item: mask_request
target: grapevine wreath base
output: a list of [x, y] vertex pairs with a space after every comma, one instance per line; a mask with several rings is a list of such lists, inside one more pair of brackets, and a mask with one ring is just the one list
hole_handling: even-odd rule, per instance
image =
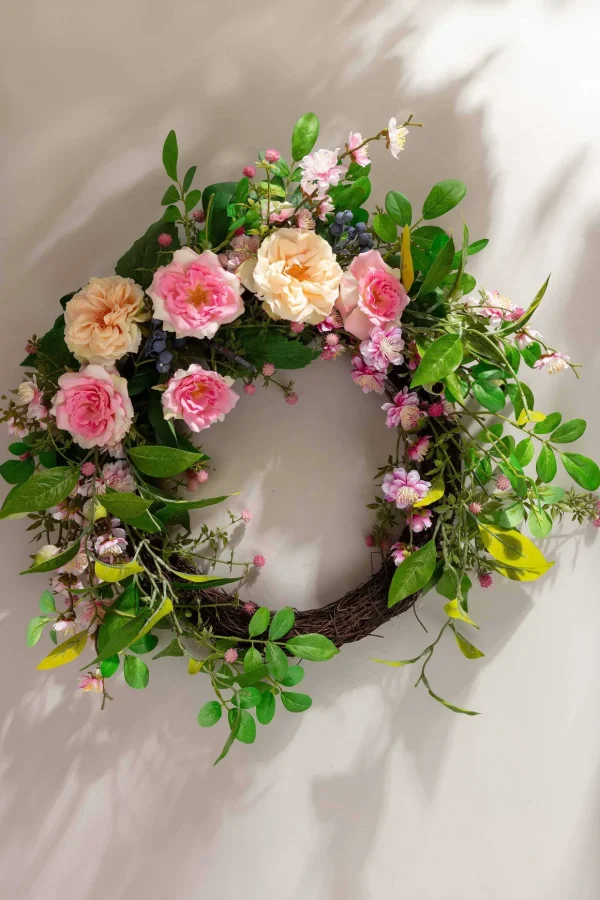
[[[539, 411], [522, 373], [577, 373], [577, 367], [529, 325], [548, 282], [525, 309], [496, 291], [479, 290], [467, 267], [470, 257], [486, 248], [487, 238], [471, 241], [465, 225], [456, 244], [451, 230], [432, 223], [461, 203], [467, 187], [453, 178], [435, 184], [416, 216], [406, 195], [391, 190], [372, 215], [365, 207], [371, 193], [369, 146], [381, 141], [399, 159], [414, 121], [390, 122], [370, 139], [352, 131], [342, 150], [314, 149], [320, 129], [316, 116], [308, 113], [297, 122], [292, 135], [291, 165], [273, 148], [262, 151], [237, 180], [195, 189], [196, 166], [182, 173], [174, 131], [164, 141], [163, 164], [170, 181], [162, 199], [164, 212], [117, 262], [114, 274], [96, 278], [61, 299], [62, 311], [49, 331], [28, 341], [24, 380], [6, 401], [1, 418], [9, 424], [11, 459], [0, 465], [0, 473], [11, 486], [0, 519], [26, 518], [32, 541], [43, 542], [24, 574], [49, 573], [51, 581], [26, 632], [31, 648], [45, 635], [55, 644], [37, 666], [43, 671], [78, 660], [80, 690], [100, 696], [103, 709], [119, 687], [120, 672], [131, 689], [147, 688], [151, 671], [143, 658], [182, 657], [188, 673], [212, 689], [214, 699], [200, 701], [199, 726], [228, 725], [221, 760], [236, 741], [250, 744], [280, 709], [299, 714], [311, 707], [311, 696], [297, 689], [305, 676], [304, 663], [331, 660], [344, 644], [361, 640], [431, 591], [447, 614], [440, 631], [417, 658], [379, 663], [420, 666], [417, 684], [450, 710], [474, 716], [433, 692], [426, 668], [442, 635], [450, 638], [467, 660], [485, 655], [471, 640], [477, 621], [469, 594], [474, 580], [487, 589], [498, 575], [523, 583], [540, 578], [551, 566], [538, 545], [565, 515], [600, 526], [598, 465], [569, 446], [584, 434], [586, 421]], [[286, 374], [319, 358], [347, 367], [357, 389], [372, 394], [382, 409], [382, 425], [395, 431], [396, 449], [375, 475], [374, 526], [364, 538], [376, 571], [368, 581], [326, 606], [308, 611], [258, 606], [244, 593], [249, 578], [268, 562], [259, 552], [247, 562], [234, 558], [229, 530], [253, 518], [235, 496], [206, 496], [212, 462], [198, 444], [198, 435], [252, 399], [258, 385], [273, 390], [292, 407], [299, 399]], [[190, 512], [224, 503], [224, 524], [192, 528]], [[554, 485], [559, 463], [582, 491]]]

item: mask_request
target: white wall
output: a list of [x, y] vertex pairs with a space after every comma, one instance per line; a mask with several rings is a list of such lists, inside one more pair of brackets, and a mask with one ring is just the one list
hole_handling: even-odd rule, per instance
[[[175, 659], [154, 663], [149, 690], [137, 694], [120, 684], [107, 711], [73, 690], [76, 673], [67, 668], [46, 676], [34, 671], [40, 650], [26, 651], [23, 634], [44, 581], [16, 577], [27, 556], [21, 524], [2, 523], [2, 650], [2, 894], [12, 900], [91, 900], [139, 897], [358, 900], [412, 895], [427, 900], [592, 900], [600, 895], [597, 843], [600, 777], [598, 546], [590, 529], [548, 539], [546, 547], [560, 562], [544, 580], [528, 588], [502, 586], [472, 599], [485, 661], [468, 663], [448, 644], [432, 667], [433, 681], [446, 696], [485, 713], [477, 719], [454, 716], [411, 687], [412, 672], [382, 671], [369, 656], [405, 657], [423, 646], [424, 635], [410, 614], [306, 677], [316, 705], [305, 717], [279, 716], [253, 748], [238, 746], [226, 764], [211, 769], [222, 733], [200, 731], [194, 719], [208, 689]], [[323, 146], [337, 147], [352, 127], [367, 135], [411, 110], [424, 123], [397, 164], [374, 146], [378, 195], [397, 187], [419, 203], [434, 180], [458, 176], [470, 185], [464, 209], [473, 237], [490, 237], [490, 248], [476, 261], [479, 278], [525, 306], [551, 269], [554, 277], [539, 316], [539, 330], [584, 366], [581, 380], [533, 375], [540, 408], [592, 420], [580, 450], [598, 456], [600, 367], [598, 295], [600, 81], [597, 45], [600, 11], [596, 0], [497, 0], [241, 3], [27, 0], [4, 5], [2, 64], [6, 91], [8, 156], [3, 174], [2, 386], [14, 386], [24, 339], [52, 323], [60, 296], [94, 275], [109, 274], [116, 258], [156, 215], [165, 182], [160, 165], [160, 147], [168, 128], [176, 127], [184, 160], [198, 163], [203, 183], [232, 176], [266, 145], [286, 149], [295, 117], [310, 108], [321, 116]], [[319, 364], [296, 379], [302, 402], [292, 409], [269, 393], [246, 399], [229, 421], [210, 432], [206, 442], [218, 468], [212, 487], [244, 490], [239, 502], [257, 513], [241, 549], [264, 552], [269, 561], [252, 596], [304, 606], [326, 601], [369, 573], [363, 544], [371, 472], [389, 450], [376, 399], [356, 392], [342, 365]], [[419, 612], [433, 628], [440, 619], [439, 603], [431, 596]]]

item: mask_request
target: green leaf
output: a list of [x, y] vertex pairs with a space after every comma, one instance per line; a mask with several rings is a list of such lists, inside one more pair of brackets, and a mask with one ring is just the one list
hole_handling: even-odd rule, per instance
[[468, 246], [468, 256], [474, 255], [482, 251], [489, 243], [489, 239], [480, 239], [473, 242]]
[[244, 658], [244, 672], [248, 674], [259, 667], [263, 665], [263, 659], [261, 654], [255, 647], [250, 647], [246, 652]]
[[28, 647], [33, 647], [39, 640], [42, 634], [45, 625], [49, 623], [49, 619], [47, 617], [37, 616], [30, 621], [27, 627], [26, 642]]
[[533, 439], [531, 438], [525, 438], [519, 442], [515, 449], [514, 453], [521, 466], [524, 467], [532, 461], [535, 453]]
[[540, 359], [542, 351], [541, 350], [541, 345], [537, 342], [533, 342], [523, 348], [520, 352], [523, 359], [530, 368], [535, 368], [535, 363]]
[[[252, 714], [241, 708], [239, 727], [235, 736], [241, 743], [251, 744], [255, 741], [256, 735], [256, 724]], [[228, 710], [228, 718], [230, 726], [233, 730], [238, 714], [235, 709]]]
[[369, 175], [371, 169], [371, 165], [370, 163], [364, 166], [360, 166], [354, 161], [352, 161], [349, 166], [346, 175], [346, 181], [356, 181], [358, 178]]
[[477, 381], [472, 384], [472, 393], [479, 404], [490, 411], [495, 413], [503, 409], [506, 404], [506, 397], [502, 389], [490, 381]]
[[392, 607], [417, 591], [426, 584], [432, 575], [436, 564], [436, 551], [434, 541], [431, 540], [409, 556], [396, 570], [392, 579], [388, 597], [388, 607]]
[[183, 650], [177, 638], [174, 638], [168, 645], [152, 658], [154, 660], [165, 657], [181, 657], [185, 655]]
[[340, 652], [333, 642], [324, 635], [314, 633], [295, 636], [288, 641], [285, 646], [289, 653], [295, 656], [311, 661], [327, 661]]
[[394, 243], [397, 238], [397, 226], [394, 220], [389, 215], [383, 214], [376, 214], [373, 219], [373, 229], [379, 238], [386, 243]]
[[201, 196], [201, 190], [193, 190], [186, 195], [184, 203], [186, 211], [189, 212], [200, 202]]
[[139, 654], [144, 654], [153, 651], [158, 643], [158, 636], [148, 633], [143, 635], [140, 639], [129, 645], [129, 649], [134, 653]]
[[116, 517], [128, 522], [137, 517], [142, 515], [151, 505], [151, 501], [146, 500], [136, 494], [127, 492], [114, 492], [103, 495], [101, 501], [103, 506]]
[[33, 474], [35, 467], [34, 459], [30, 458], [26, 460], [8, 460], [0, 466], [0, 474], [5, 481], [10, 484], [20, 484], [28, 480]]
[[178, 250], [180, 244], [176, 226], [163, 219], [149, 226], [144, 235], [138, 239], [126, 253], [121, 256], [116, 265], [115, 270], [116, 274], [125, 277], [131, 278], [145, 290], [150, 287], [153, 277], [154, 270], [165, 263], [170, 257], [166, 256], [164, 250], [158, 242], [158, 236], [162, 233], [170, 234], [172, 241], [168, 251]]
[[436, 584], [436, 592], [447, 599], [452, 600], [459, 598], [462, 600], [466, 599], [468, 593], [472, 586], [472, 582], [466, 574], [462, 576], [460, 588], [458, 585], [458, 580], [457, 573], [451, 570], [444, 570], [440, 578]]
[[265, 632], [269, 626], [270, 616], [270, 610], [266, 607], [259, 607], [253, 615], [249, 623], [249, 637], [255, 637]]
[[162, 220], [161, 220], [163, 224], [168, 223], [174, 223], [182, 219], [181, 213], [178, 207], [174, 205], [169, 205], [165, 210], [163, 214]]
[[131, 448], [128, 452], [129, 458], [142, 473], [159, 478], [173, 477], [202, 460], [204, 455], [200, 452], [194, 453], [172, 447], [156, 446], [141, 446]]
[[460, 336], [456, 334], [446, 334], [434, 341], [427, 349], [411, 381], [411, 387], [434, 383], [443, 379], [459, 367], [463, 357], [463, 349]]
[[304, 367], [318, 357], [319, 351], [310, 348], [295, 340], [289, 340], [280, 333], [267, 333], [249, 328], [246, 332], [241, 335], [242, 351], [257, 368], [261, 368], [266, 362], [271, 363], [278, 369], [295, 369]]
[[539, 509], [536, 505], [532, 505], [528, 518], [528, 526], [531, 533], [534, 538], [540, 539], [544, 538], [552, 531], [553, 521], [548, 512], [544, 509]]
[[290, 607], [284, 607], [276, 612], [269, 627], [269, 640], [274, 641], [279, 640], [287, 634], [293, 627], [295, 623], [295, 611]]
[[198, 724], [202, 727], [212, 727], [221, 719], [222, 713], [222, 708], [220, 703], [216, 701], [209, 701], [202, 706], [197, 718]]
[[268, 671], [272, 678], [280, 682], [286, 675], [288, 668], [288, 658], [282, 649], [276, 644], [268, 642], [266, 645], [265, 653]]
[[202, 203], [206, 218], [205, 230], [213, 246], [222, 242], [229, 232], [229, 217], [227, 213], [227, 209], [235, 193], [237, 186], [237, 182], [220, 182], [209, 186], [204, 189], [202, 196]]
[[496, 333], [502, 336], [522, 330], [532, 317], [539, 305], [546, 291], [549, 281], [550, 275], [546, 280], [529, 307], [522, 317], [506, 326], [503, 327]]
[[283, 691], [281, 694], [281, 700], [283, 705], [289, 712], [298, 713], [305, 711], [312, 706], [312, 698], [306, 694], [300, 693]]
[[574, 441], [583, 435], [586, 429], [586, 421], [582, 419], [574, 419], [566, 422], [559, 426], [551, 435], [550, 440], [554, 443], [569, 443]]
[[44, 590], [40, 598], [39, 603], [39, 608], [42, 613], [47, 613], [56, 611], [56, 608], [54, 596], [49, 590]]
[[477, 648], [457, 630], [453, 629], [456, 641], [459, 648], [464, 656], [469, 659], [474, 659], [483, 657], [486, 655]]
[[[515, 374], [519, 371], [521, 355], [518, 349], [512, 343], [505, 342], [503, 345], [503, 350], [510, 366]], [[503, 380], [505, 380], [505, 375], [503, 375]]]
[[288, 687], [292, 687], [300, 683], [304, 679], [305, 671], [301, 665], [288, 666], [287, 673], [280, 683], [284, 686]]
[[32, 476], [29, 480], [9, 493], [0, 511], [0, 519], [13, 515], [39, 511], [47, 509], [58, 504], [68, 496], [78, 483], [80, 470], [76, 467], [62, 466], [53, 469], [49, 469]]
[[162, 157], [164, 167], [167, 174], [173, 181], [177, 181], [178, 144], [175, 132], [172, 129], [167, 136], [164, 143]]
[[57, 370], [72, 369], [77, 369], [78, 365], [76, 359], [66, 345], [64, 335], [64, 317], [59, 317], [53, 328], [43, 335], [39, 342], [38, 365], [38, 369], [42, 374], [57, 377]]
[[120, 658], [117, 654], [101, 662], [99, 666], [101, 674], [104, 678], [108, 678], [115, 674], [119, 667], [120, 663]]
[[503, 529], [513, 529], [521, 523], [524, 517], [525, 512], [523, 504], [520, 500], [497, 512], [494, 518], [497, 525]]
[[196, 171], [197, 166], [191, 166], [185, 174], [182, 185], [184, 193], [188, 191], [193, 181]]
[[425, 675], [421, 675], [421, 679], [431, 697], [438, 702], [453, 712], [463, 714], [470, 716], [475, 716], [480, 714], [478, 712], [459, 707], [452, 704], [445, 700], [434, 692], [433, 692]]
[[600, 486], [600, 469], [596, 463], [583, 455], [565, 452], [560, 454], [563, 465], [567, 472], [576, 483], [588, 491], [596, 491]]
[[161, 498], [168, 508], [174, 510], [186, 510], [203, 508], [218, 504], [236, 494], [230, 494], [212, 498], [205, 498], [194, 500], [184, 500]]
[[134, 528], [151, 533], [158, 533], [164, 530], [163, 523], [147, 510], [140, 515], [132, 518], [120, 517]]
[[359, 178], [353, 183], [342, 188], [339, 193], [334, 194], [335, 188], [330, 191], [336, 209], [349, 209], [355, 211], [368, 199], [371, 189], [371, 184], [369, 178], [363, 176]]
[[553, 431], [560, 423], [562, 419], [562, 415], [558, 412], [555, 412], [548, 415], [541, 421], [535, 424], [533, 430], [534, 434], [547, 434]]
[[473, 328], [468, 328], [465, 334], [467, 348], [471, 351], [473, 355], [482, 360], [489, 360], [503, 367], [507, 364], [503, 353], [489, 336], [480, 332]]
[[461, 181], [452, 179], [439, 182], [432, 188], [423, 205], [422, 212], [423, 219], [430, 220], [436, 218], [444, 214], [458, 205], [464, 197], [466, 193], [466, 187]]
[[142, 660], [136, 657], [125, 654], [124, 659], [124, 675], [126, 683], [131, 687], [135, 689], [143, 689], [148, 686], [149, 678], [149, 671], [147, 666]]
[[494, 423], [483, 430], [480, 435], [477, 436], [478, 443], [483, 444], [492, 442], [492, 437], [497, 439], [501, 438], [503, 431], [503, 423]]
[[96, 658], [89, 665], [93, 665], [117, 654], [128, 647], [132, 643], [136, 640], [141, 630], [147, 621], [147, 613], [145, 612], [133, 618], [117, 617], [124, 623], [110, 635]]
[[455, 249], [453, 240], [450, 238], [440, 250], [431, 264], [416, 297], [428, 294], [441, 284], [452, 269], [452, 260], [454, 255]]
[[80, 541], [78, 540], [67, 549], [48, 560], [39, 564], [33, 566], [28, 569], [21, 572], [20, 574], [35, 574], [53, 571], [68, 563], [76, 556], [80, 549]]
[[542, 485], [537, 489], [543, 502], [547, 505], [552, 505], [561, 501], [565, 494], [564, 488], [557, 486], [546, 486]]
[[234, 680], [242, 687], [246, 687], [255, 685], [261, 681], [268, 673], [267, 666], [261, 664], [249, 672], [245, 673], [236, 674]]
[[263, 725], [269, 724], [272, 720], [275, 714], [276, 708], [276, 703], [274, 695], [268, 690], [262, 694], [261, 699], [256, 709], [256, 717], [259, 723]]
[[553, 481], [557, 473], [557, 464], [555, 455], [549, 444], [544, 444], [541, 450], [536, 463], [536, 471], [538, 476], [542, 482], [547, 483]]
[[220, 761], [226, 757], [239, 731], [241, 723], [241, 718], [242, 710], [239, 708], [233, 712], [236, 712], [232, 724], [232, 719], [228, 714], [228, 718], [230, 725], [230, 733], [226, 741], [220, 754], [212, 765], [217, 765]]
[[296, 123], [293, 130], [292, 139], [292, 157], [294, 161], [299, 161], [305, 156], [310, 153], [316, 142], [319, 134], [319, 121], [317, 117], [314, 113], [306, 113]]
[[400, 192], [391, 191], [386, 194], [385, 203], [386, 210], [389, 216], [398, 226], [402, 227], [406, 225], [410, 225], [412, 221], [412, 207], [408, 199]]
[[164, 420], [161, 396], [158, 392], [149, 390], [147, 404], [147, 412], [148, 420], [154, 431], [159, 445], [174, 447], [178, 447], [178, 440], [172, 420]]
[[161, 201], [161, 205], [168, 205], [177, 203], [180, 199], [179, 190], [174, 184], [169, 185], [164, 194]]
[[26, 453], [31, 453], [31, 447], [23, 442], [12, 442], [8, 448], [9, 452], [16, 456], [20, 456]]

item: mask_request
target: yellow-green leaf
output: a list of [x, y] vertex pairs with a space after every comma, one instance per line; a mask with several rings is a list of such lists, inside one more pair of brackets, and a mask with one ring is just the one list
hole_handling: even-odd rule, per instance
[[450, 601], [444, 605], [444, 611], [450, 618], [459, 619], [469, 624], [478, 629], [479, 627], [464, 611], [456, 598], [455, 600]]
[[[174, 574], [178, 577], [186, 581], [201, 584], [218, 580], [222, 583], [222, 579], [218, 579], [213, 575], [207, 575], [186, 573], [178, 571], [174, 571]], [[232, 582], [240, 579], [230, 579]]]
[[445, 484], [442, 476], [438, 475], [434, 479], [428, 492], [424, 498], [414, 504], [414, 507], [422, 507], [430, 505], [440, 499], [445, 494]]
[[512, 580], [523, 581], [530, 581], [535, 580], [545, 573], [554, 563], [547, 561], [539, 549], [526, 537], [516, 530], [504, 530], [488, 524], [480, 524], [479, 529], [483, 543], [487, 551], [502, 565], [496, 567], [499, 572]]
[[132, 561], [119, 566], [111, 565], [97, 561], [95, 563], [95, 575], [103, 581], [112, 583], [121, 581], [131, 575], [142, 572], [143, 568], [137, 562]]
[[486, 655], [476, 647], [458, 631], [454, 630], [455, 639], [459, 648], [464, 656], [469, 659], [474, 659], [483, 657]]
[[414, 281], [414, 270], [410, 246], [410, 228], [406, 224], [403, 228], [401, 243], [401, 281], [407, 293], [410, 289]]
[[546, 416], [542, 413], [538, 411], [532, 410], [527, 410], [523, 409], [520, 414], [517, 420], [517, 424], [521, 426], [526, 424], [530, 422], [541, 422], [545, 420]]
[[204, 665], [205, 660], [198, 660], [190, 658], [188, 664], [188, 674], [193, 675], [199, 673], [202, 669]]
[[173, 605], [170, 597], [165, 597], [159, 606], [152, 614], [144, 626], [139, 633], [135, 640], [137, 640], [142, 637], [150, 631], [158, 621], [173, 610]]
[[61, 666], [70, 662], [77, 658], [86, 646], [88, 635], [88, 631], [82, 631], [69, 638], [60, 644], [49, 653], [37, 666], [37, 670], [45, 670], [55, 668]]

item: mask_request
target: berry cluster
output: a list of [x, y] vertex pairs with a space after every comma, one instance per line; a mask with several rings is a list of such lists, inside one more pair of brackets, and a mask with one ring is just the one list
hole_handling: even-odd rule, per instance
[[343, 250], [350, 250], [357, 247], [359, 253], [365, 252], [373, 247], [373, 241], [371, 236], [367, 231], [367, 225], [363, 222], [359, 222], [354, 226], [350, 224], [354, 215], [351, 210], [344, 210], [336, 213], [334, 220], [330, 226], [330, 232], [337, 239], [333, 247], [334, 252], [339, 252]]
[[[173, 358], [173, 354], [167, 344], [167, 333], [160, 327], [161, 321], [153, 318], [152, 323], [154, 327], [153, 331], [148, 340], [145, 351], [147, 355], [156, 359], [156, 368], [159, 373], [163, 374], [167, 374], [170, 370]], [[186, 338], [174, 338], [171, 345], [175, 349], [183, 349], [186, 345]]]

